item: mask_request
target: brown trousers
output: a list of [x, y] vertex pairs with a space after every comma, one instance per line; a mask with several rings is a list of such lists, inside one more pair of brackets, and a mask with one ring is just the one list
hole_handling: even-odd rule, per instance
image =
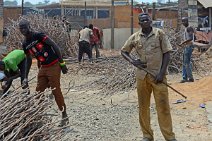
[[[150, 125], [150, 104], [151, 94], [153, 90], [153, 93], [156, 105], [156, 108], [158, 116], [158, 120], [161, 131], [165, 139], [168, 140], [175, 139], [175, 135], [172, 128], [172, 121], [171, 117], [170, 110], [168, 95], [168, 90], [167, 86], [161, 83], [157, 84], [154, 83], [154, 78], [148, 74], [147, 74], [143, 80], [137, 78], [137, 91], [138, 95], [139, 111], [139, 120], [140, 124], [143, 134], [143, 136], [148, 138], [153, 139], [153, 132]], [[168, 82], [166, 78], [164, 78], [164, 82]]]
[[59, 63], [57, 63], [53, 65], [48, 67], [43, 67], [41, 66], [40, 70], [39, 68], [38, 77], [36, 91], [41, 92], [43, 92], [45, 89], [51, 87], [49, 88], [55, 89], [52, 92], [55, 98], [55, 100], [57, 104], [60, 111], [65, 110], [66, 110], [65, 101], [64, 103], [64, 98], [61, 91], [60, 84], [61, 69], [59, 65]]

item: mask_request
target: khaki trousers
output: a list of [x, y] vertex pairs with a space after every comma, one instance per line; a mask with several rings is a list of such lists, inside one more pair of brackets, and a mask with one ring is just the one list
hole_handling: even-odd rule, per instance
[[38, 77], [36, 91], [41, 92], [42, 92], [47, 88], [55, 88], [52, 92], [55, 98], [55, 100], [57, 104], [60, 111], [65, 110], [66, 110], [65, 101], [64, 103], [64, 98], [61, 91], [60, 84], [61, 69], [59, 65], [59, 63], [57, 63], [53, 65], [48, 67], [43, 67], [41, 66], [40, 70], [39, 68]]
[[[175, 139], [175, 135], [173, 132], [172, 125], [172, 121], [171, 117], [170, 110], [168, 95], [168, 91], [167, 86], [161, 83], [157, 84], [154, 83], [154, 78], [148, 74], [147, 74], [143, 80], [137, 78], [137, 91], [138, 95], [139, 111], [139, 120], [140, 124], [143, 134], [143, 136], [152, 139], [154, 139], [153, 134], [153, 132], [150, 125], [150, 103], [151, 93], [153, 92], [154, 97], [156, 105], [156, 108], [158, 116], [158, 120], [160, 128], [161, 131], [165, 139], [168, 140]], [[167, 82], [166, 78], [164, 78], [164, 82]]]

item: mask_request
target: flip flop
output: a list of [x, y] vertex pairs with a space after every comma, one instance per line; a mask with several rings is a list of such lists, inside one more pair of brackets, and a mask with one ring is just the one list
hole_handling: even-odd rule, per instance
[[205, 104], [203, 103], [202, 102], [199, 106], [199, 107], [204, 108], [205, 108]]
[[177, 104], [186, 102], [186, 100], [180, 99], [177, 100], [177, 101], [172, 104]]

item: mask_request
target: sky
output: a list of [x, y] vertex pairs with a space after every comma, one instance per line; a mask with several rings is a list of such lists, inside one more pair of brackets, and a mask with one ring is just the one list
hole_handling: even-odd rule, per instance
[[[44, 0], [24, 0], [24, 2], [27, 2], [27, 1], [37, 5], [36, 4], [40, 2], [44, 2]], [[142, 2], [149, 2], [149, 3], [152, 3], [154, 1], [155, 3], [157, 0], [134, 0], [134, 1], [137, 1], [137, 2], [142, 3]], [[50, 0], [50, 3], [52, 3], [52, 2], [59, 2], [59, 0]], [[16, 0], [20, 6], [22, 0]], [[163, 0], [163, 1], [168, 1], [168, 0]], [[13, 1], [13, 0], [9, 0], [9, 1]], [[174, 1], [174, 0], [171, 0], [171, 1]], [[176, 1], [176, 0], [175, 1]]]
[[[24, 0], [24, 2], [28, 2], [27, 1], [32, 3], [35, 4], [36, 4], [40, 2], [44, 2], [44, 0]], [[151, 4], [152, 0], [136, 0], [134, 1], [141, 2], [150, 2]], [[50, 0], [50, 4], [52, 2], [59, 2], [59, 0]], [[15, 0], [19, 3], [17, 4], [21, 4], [22, 0]], [[8, 1], [12, 1], [14, 0], [10, 0]]]
[[[24, 2], [29, 2], [33, 4], [36, 4], [40, 2], [44, 3], [44, 0], [24, 0]], [[59, 0], [50, 0], [50, 3], [55, 2], [59, 2]], [[20, 3], [21, 5], [22, 0], [16, 0], [20, 6]], [[12, 1], [14, 0], [10, 0], [8, 1]]]

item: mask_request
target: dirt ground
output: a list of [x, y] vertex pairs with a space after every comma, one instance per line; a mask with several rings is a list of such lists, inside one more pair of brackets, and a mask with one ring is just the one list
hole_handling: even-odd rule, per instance
[[[102, 141], [134, 141], [141, 140], [142, 136], [138, 120], [138, 108], [136, 91], [127, 91], [124, 93], [117, 93], [111, 96], [106, 96], [96, 95], [95, 91], [90, 91], [82, 90], [82, 92], [76, 91], [73, 88], [65, 97], [68, 107], [68, 111], [70, 118], [71, 127], [73, 130], [64, 137], [63, 140], [87, 140], [91, 141], [95, 140]], [[180, 79], [180, 75], [168, 76], [170, 84], [172, 82], [172, 86], [187, 96], [188, 98], [186, 103], [176, 104], [172, 104], [177, 100], [183, 98], [171, 90], [170, 91], [170, 102], [172, 113], [173, 120], [174, 130], [176, 134], [176, 138], [180, 141], [212, 141], [212, 131], [208, 122], [207, 118], [207, 114], [204, 108], [200, 108], [198, 104], [205, 103], [208, 101], [212, 101], [211, 89], [210, 85], [212, 81], [212, 77], [208, 76], [196, 81], [192, 83], [179, 84], [178, 82]], [[164, 141], [158, 126], [157, 117], [155, 109], [154, 99], [153, 98], [151, 106], [152, 127], [154, 131], [155, 137], [155, 141]], [[88, 80], [90, 76], [86, 76]]]
[[[136, 90], [122, 91], [118, 91], [112, 95], [105, 95], [104, 92], [100, 93], [95, 89], [90, 89], [77, 86], [79, 86], [102, 78], [97, 74], [91, 74], [83, 75], [83, 73], [73, 74], [71, 72], [68, 74], [62, 75], [61, 83], [61, 87], [64, 95], [70, 122], [70, 129], [64, 130], [67, 134], [60, 140], [67, 141], [138, 141], [142, 139], [142, 135], [138, 120], [138, 107]], [[178, 141], [212, 141], [212, 124], [208, 122], [206, 109], [198, 107], [201, 104], [212, 100], [212, 90], [211, 86], [212, 80], [212, 75], [201, 77], [194, 73], [196, 80], [192, 83], [186, 83], [182, 84], [178, 83], [181, 78], [180, 74], [175, 74], [173, 75], [168, 75], [168, 80], [169, 84], [188, 97], [187, 101], [185, 103], [173, 104], [176, 100], [183, 99], [181, 96], [177, 95], [174, 91], [170, 90], [170, 103], [173, 121], [174, 132], [176, 133], [176, 137]], [[152, 123], [151, 125], [154, 131], [155, 141], [165, 141], [160, 131], [157, 120], [157, 115], [156, 113], [154, 100], [152, 97], [151, 112], [151, 119]], [[61, 117], [56, 105], [55, 103], [51, 111], [55, 120]], [[31, 70], [29, 79], [36, 75], [37, 71], [36, 65], [34, 63]], [[35, 89], [36, 83], [36, 79], [33, 79], [30, 83], [32, 91]], [[68, 65], [69, 68], [79, 64], [74, 65]], [[19, 85], [18, 80], [16, 85]]]

